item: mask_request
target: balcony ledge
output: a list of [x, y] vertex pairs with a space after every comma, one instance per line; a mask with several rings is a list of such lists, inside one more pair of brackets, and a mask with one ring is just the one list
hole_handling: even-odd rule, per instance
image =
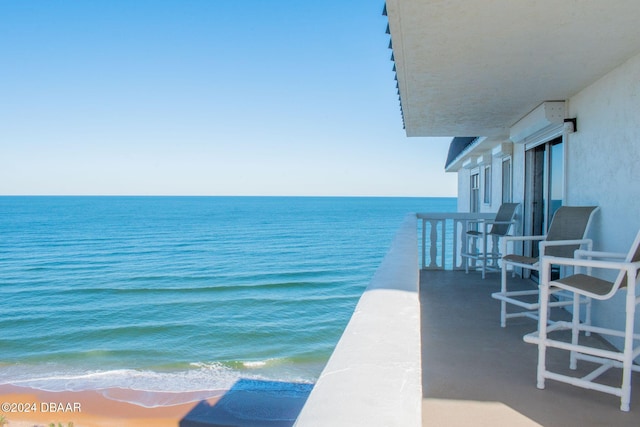
[[313, 389], [295, 425], [299, 427], [318, 426], [420, 426], [422, 421], [421, 409], [422, 401], [420, 340], [420, 309], [418, 293], [418, 273], [416, 215], [409, 215], [403, 223], [382, 263], [359, 301], [354, 313], [331, 357]]

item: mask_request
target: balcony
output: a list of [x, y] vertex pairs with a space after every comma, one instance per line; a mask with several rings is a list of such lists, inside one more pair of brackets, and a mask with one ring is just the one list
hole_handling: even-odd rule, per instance
[[[489, 273], [484, 281], [477, 272], [466, 274], [461, 271], [423, 271], [420, 276], [423, 402], [422, 407], [423, 426], [467, 426], [471, 425], [504, 426], [640, 426], [640, 374], [633, 373], [631, 411], [626, 413], [619, 410], [620, 401], [617, 397], [548, 380], [545, 390], [537, 390], [536, 383], [537, 347], [521, 340], [524, 335], [536, 329], [536, 322], [526, 318], [510, 320], [506, 329], [499, 326], [500, 303], [489, 295], [500, 287], [499, 273]], [[551, 352], [547, 359], [550, 368], [568, 370], [569, 360], [567, 352]], [[619, 384], [619, 370], [611, 370], [600, 378]], [[534, 287], [530, 280], [509, 280], [524, 289]], [[608, 345], [593, 335], [592, 340], [603, 346]]]
[[[484, 281], [477, 272], [464, 273], [459, 255], [462, 230], [474, 216], [467, 214], [428, 214], [410, 215], [401, 227], [388, 253], [362, 297], [349, 324], [296, 422], [296, 426], [432, 426], [583, 426], [587, 425], [640, 426], [640, 374], [634, 372], [632, 382], [637, 386], [632, 390], [631, 413], [620, 412], [618, 397], [550, 381], [544, 391], [536, 388], [537, 347], [523, 342], [522, 336], [536, 329], [536, 322], [526, 318], [511, 320], [507, 328], [501, 328], [499, 322], [499, 302], [489, 295], [499, 289], [499, 274], [490, 273]], [[551, 352], [547, 363], [568, 369], [568, 355]], [[531, 289], [534, 285], [530, 280], [513, 279], [514, 288]], [[603, 375], [604, 380], [618, 382], [619, 370], [613, 370]], [[592, 341], [607, 346], [600, 338], [593, 336]]]

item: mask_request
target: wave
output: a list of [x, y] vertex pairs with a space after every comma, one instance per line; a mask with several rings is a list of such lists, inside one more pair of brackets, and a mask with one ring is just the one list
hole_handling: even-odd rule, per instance
[[58, 392], [69, 391], [74, 392], [95, 391], [112, 400], [122, 401], [149, 408], [161, 406], [169, 406], [198, 401], [223, 395], [228, 390], [241, 388], [252, 390], [278, 383], [310, 389], [315, 381], [315, 377], [302, 374], [306, 367], [296, 367], [292, 360], [284, 359], [267, 359], [265, 360], [216, 362], [207, 363], [199, 362], [154, 369], [123, 369], [84, 371], [61, 365], [46, 364], [27, 366], [23, 364], [15, 365], [0, 365], [0, 383], [50, 392]]

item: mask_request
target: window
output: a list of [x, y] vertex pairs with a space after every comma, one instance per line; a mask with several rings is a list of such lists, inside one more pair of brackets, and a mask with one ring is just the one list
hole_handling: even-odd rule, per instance
[[471, 173], [470, 182], [470, 212], [479, 212], [479, 204], [480, 200], [479, 193], [480, 189], [479, 176], [479, 172]]
[[483, 172], [483, 177], [484, 181], [483, 186], [483, 204], [491, 204], [491, 187], [492, 183], [491, 178], [491, 166], [485, 166]]
[[502, 165], [502, 203], [512, 203], [512, 170], [511, 157], [503, 158]]

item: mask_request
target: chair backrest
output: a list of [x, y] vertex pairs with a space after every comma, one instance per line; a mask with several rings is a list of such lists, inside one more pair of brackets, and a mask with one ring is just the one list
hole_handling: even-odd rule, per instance
[[[589, 225], [594, 214], [598, 208], [597, 206], [560, 206], [555, 213], [549, 228], [546, 239], [547, 241], [568, 240], [575, 240], [584, 239], [587, 233]], [[573, 258], [575, 250], [579, 249], [580, 245], [565, 245], [561, 246], [548, 246], [545, 251], [545, 255], [548, 255], [567, 258]]]
[[[625, 262], [635, 262], [640, 261], [640, 230], [636, 236], [634, 241], [626, 257]], [[621, 271], [618, 275], [616, 282], [621, 287], [625, 287], [627, 284], [626, 271]]]
[[[509, 222], [513, 220], [515, 216], [516, 211], [520, 203], [503, 203], [500, 207], [495, 217], [495, 221], [500, 222]], [[493, 235], [502, 236], [507, 234], [511, 225], [506, 223], [504, 224], [493, 224], [489, 233]]]

